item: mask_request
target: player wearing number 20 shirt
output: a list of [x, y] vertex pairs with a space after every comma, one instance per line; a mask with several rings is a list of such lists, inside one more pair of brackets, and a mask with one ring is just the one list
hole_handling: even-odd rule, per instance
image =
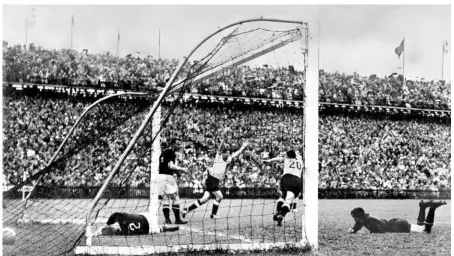
[[269, 162], [278, 161], [284, 163], [283, 174], [280, 181], [281, 196], [278, 200], [276, 206], [276, 212], [273, 218], [273, 220], [278, 222], [278, 226], [282, 226], [282, 221], [285, 216], [290, 210], [290, 205], [294, 205], [296, 208], [296, 200], [299, 196], [302, 191], [302, 185], [301, 176], [303, 168], [303, 162], [301, 156], [293, 150], [289, 150], [286, 154], [286, 157], [278, 157], [268, 160], [264, 160], [264, 162]]
[[282, 193], [282, 197], [286, 199], [287, 192], [289, 191], [293, 192], [294, 196], [298, 197], [302, 190], [302, 185], [301, 176], [303, 164], [301, 157], [297, 158], [293, 150], [286, 153], [288, 154], [290, 153], [291, 157], [287, 156], [284, 160], [284, 164], [283, 175], [281, 179], [280, 186]]

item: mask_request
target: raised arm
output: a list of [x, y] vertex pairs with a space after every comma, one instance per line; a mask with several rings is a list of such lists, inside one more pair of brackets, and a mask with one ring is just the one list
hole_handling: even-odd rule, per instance
[[245, 140], [241, 148], [230, 156], [233, 158], [234, 158], [238, 156], [249, 144], [248, 140]]
[[262, 161], [264, 162], [268, 162], [266, 163], [270, 162], [274, 162], [276, 161], [280, 162], [284, 161], [284, 157], [279, 156], [271, 159], [265, 160]]
[[226, 127], [222, 133], [221, 142], [221, 143], [219, 147], [218, 146], [217, 154], [221, 154], [223, 150], [225, 141], [225, 134], [230, 130], [227, 128]]

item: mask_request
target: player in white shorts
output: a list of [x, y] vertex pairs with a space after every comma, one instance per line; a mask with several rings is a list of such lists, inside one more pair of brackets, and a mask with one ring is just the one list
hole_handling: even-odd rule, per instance
[[208, 176], [205, 182], [206, 187], [203, 195], [201, 199], [195, 201], [188, 207], [183, 209], [182, 213], [183, 219], [190, 212], [201, 206], [209, 200], [211, 195], [215, 196], [215, 201], [213, 202], [213, 206], [210, 218], [214, 219], [218, 219], [217, 213], [220, 203], [223, 198], [223, 196], [219, 186], [220, 181], [224, 178], [226, 169], [228, 164], [244, 150], [248, 145], [247, 139], [243, 144], [241, 148], [230, 156], [226, 152], [224, 149], [224, 144], [225, 134], [229, 129], [225, 129], [222, 135], [222, 141], [217, 151], [212, 168], [208, 170]]
[[278, 157], [262, 161], [265, 162], [271, 162], [278, 161], [284, 163], [284, 167], [283, 176], [281, 177], [280, 184], [281, 196], [278, 200], [276, 206], [276, 212], [274, 216], [273, 215], [273, 220], [278, 222], [278, 226], [282, 226], [282, 221], [285, 216], [290, 210], [292, 204], [295, 204], [295, 199], [300, 196], [300, 194], [302, 191], [302, 185], [301, 176], [303, 168], [303, 162], [300, 154], [297, 154], [294, 150], [290, 150], [286, 153], [286, 157]]
[[162, 195], [162, 199], [163, 211], [166, 223], [167, 224], [171, 224], [170, 215], [170, 203], [172, 203], [172, 209], [174, 213], [175, 217], [175, 224], [185, 224], [188, 222], [181, 219], [180, 214], [180, 207], [179, 202], [178, 187], [177, 182], [174, 176], [175, 173], [179, 177], [181, 176], [181, 172], [186, 173], [187, 169], [176, 165], [176, 156], [175, 152], [179, 151], [181, 147], [180, 141], [176, 139], [171, 139], [170, 147], [162, 152], [159, 159], [159, 173], [156, 180], [157, 184], [157, 189], [159, 190], [157, 194]]

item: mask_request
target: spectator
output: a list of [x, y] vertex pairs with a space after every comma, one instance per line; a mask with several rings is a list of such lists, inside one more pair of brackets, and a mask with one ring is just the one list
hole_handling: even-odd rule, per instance
[[[65, 49], [61, 50], [47, 50], [40, 47], [29, 47], [28, 51], [18, 46], [10, 46], [3, 44], [3, 76], [5, 82], [56, 84], [86, 87], [92, 87], [122, 89], [138, 91], [154, 91], [166, 83], [178, 64], [176, 60], [160, 59], [156, 60], [151, 57], [142, 58], [129, 55], [123, 58], [119, 58], [108, 53], [98, 54]], [[450, 109], [451, 83], [445, 81], [437, 80], [413, 79], [407, 78], [404, 84], [402, 76], [393, 75], [381, 78], [374, 74], [369, 76], [361, 76], [356, 73], [352, 75], [337, 72], [331, 73], [320, 70], [319, 79], [319, 97], [321, 102], [340, 103], [363, 105], [395, 106], [428, 109]], [[243, 66], [229, 69], [222, 74], [200, 81], [192, 86], [186, 92], [197, 94], [226, 95], [241, 97], [252, 97], [295, 100], [302, 100], [304, 95], [305, 72], [294, 70], [293, 66], [276, 68], [270, 65], [265, 65], [261, 67], [253, 67]], [[184, 68], [178, 80], [186, 76], [194, 63], [188, 63]]]

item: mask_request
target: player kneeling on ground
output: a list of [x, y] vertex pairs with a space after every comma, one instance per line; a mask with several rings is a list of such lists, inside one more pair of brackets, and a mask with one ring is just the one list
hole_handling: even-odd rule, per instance
[[276, 206], [276, 212], [273, 218], [273, 220], [278, 222], [278, 226], [281, 226], [283, 220], [285, 216], [292, 208], [296, 208], [296, 198], [299, 197], [302, 190], [302, 186], [301, 175], [303, 166], [303, 162], [301, 156], [294, 151], [296, 150], [290, 150], [286, 153], [286, 157], [278, 157], [262, 161], [265, 162], [270, 162], [277, 161], [284, 162], [284, 170], [280, 182], [281, 196], [278, 200]]
[[215, 197], [215, 201], [213, 202], [213, 206], [210, 218], [214, 219], [218, 219], [217, 213], [220, 203], [223, 198], [222, 192], [220, 191], [219, 184], [221, 179], [225, 176], [225, 172], [228, 164], [244, 150], [248, 145], [247, 139], [243, 144], [241, 148], [230, 156], [225, 152], [224, 148], [224, 144], [225, 134], [229, 129], [225, 129], [222, 135], [222, 141], [217, 151], [212, 169], [208, 171], [208, 176], [205, 182], [206, 188], [203, 195], [201, 199], [195, 201], [188, 208], [184, 208], [182, 212], [183, 219], [189, 212], [194, 210], [205, 203], [210, 199], [211, 194]]
[[116, 235], [121, 236], [125, 236], [142, 235], [153, 234], [162, 232], [175, 231], [179, 230], [179, 227], [176, 225], [158, 225], [157, 220], [152, 222], [152, 219], [148, 213], [134, 214], [125, 213], [121, 212], [116, 212], [111, 215], [107, 221], [106, 225], [100, 228], [94, 235], [95, 236], [103, 235], [104, 236], [112, 236]]
[[[419, 212], [417, 220], [417, 225], [411, 224], [405, 220], [397, 218], [391, 219], [388, 221], [383, 219], [379, 219], [370, 215], [365, 213], [364, 209], [359, 207], [352, 210], [351, 215], [355, 221], [354, 227], [349, 229], [349, 233], [355, 233], [359, 231], [363, 226], [367, 228], [371, 233], [385, 233], [389, 232], [396, 233], [405, 233], [416, 232], [420, 233], [423, 232], [430, 233], [434, 222], [435, 213], [435, 209], [441, 206], [446, 204], [446, 202], [421, 201], [419, 204]], [[426, 219], [425, 217], [425, 209], [429, 206], [429, 211]]]

